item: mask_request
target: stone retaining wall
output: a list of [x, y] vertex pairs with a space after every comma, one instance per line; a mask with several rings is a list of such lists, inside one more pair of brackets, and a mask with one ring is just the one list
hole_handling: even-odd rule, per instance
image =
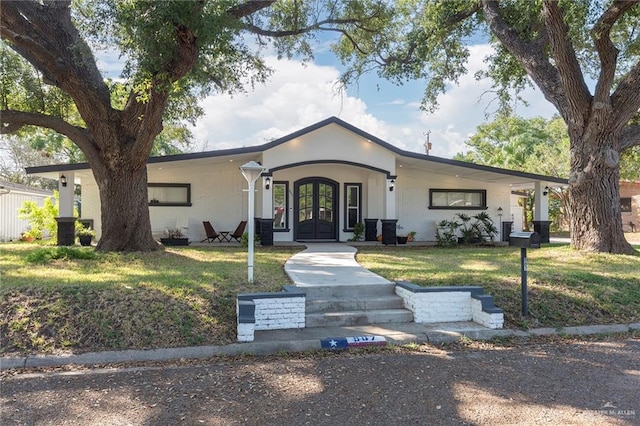
[[504, 323], [504, 316], [502, 310], [494, 306], [492, 296], [483, 294], [483, 287], [475, 286], [421, 287], [408, 282], [398, 282], [396, 286], [396, 294], [403, 298], [405, 308], [412, 311], [414, 315], [414, 322], [421, 323], [453, 322], [460, 321], [473, 321], [492, 329], [502, 328]]
[[261, 293], [237, 294], [237, 301], [238, 341], [245, 342], [250, 342], [254, 340], [254, 331], [259, 330], [267, 330], [301, 328], [305, 328], [305, 310], [306, 294], [298, 288], [291, 286], [285, 286], [283, 292], [271, 293]]

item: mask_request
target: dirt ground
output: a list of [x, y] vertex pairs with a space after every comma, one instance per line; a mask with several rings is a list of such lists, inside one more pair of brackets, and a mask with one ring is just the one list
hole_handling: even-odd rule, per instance
[[378, 350], [257, 357], [222, 358], [162, 364], [74, 367], [4, 373], [2, 380], [0, 425], [316, 425], [348, 424], [353, 425], [541, 425], [640, 425], [640, 337], [629, 335], [615, 338], [575, 340], [543, 339], [499, 345], [477, 342], [436, 347], [428, 345], [408, 349], [390, 348]]

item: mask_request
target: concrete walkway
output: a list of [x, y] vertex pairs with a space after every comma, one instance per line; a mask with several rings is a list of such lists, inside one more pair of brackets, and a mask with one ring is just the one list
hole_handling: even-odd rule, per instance
[[360, 266], [355, 260], [356, 248], [342, 243], [309, 243], [306, 250], [292, 256], [285, 264], [285, 271], [297, 287], [308, 287], [328, 285], [361, 285], [384, 284], [393, 284], [392, 282]]
[[[256, 331], [254, 342], [223, 345], [145, 350], [132, 350], [62, 355], [44, 355], [0, 358], [0, 370], [28, 367], [44, 367], [69, 364], [88, 365], [130, 362], [155, 361], [168, 361], [178, 359], [194, 359], [225, 355], [248, 354], [262, 355], [286, 352], [304, 352], [322, 349], [320, 340], [345, 337], [370, 336], [382, 336], [390, 343], [399, 344], [428, 342], [434, 344], [459, 340], [464, 337], [485, 340], [500, 336], [531, 336], [564, 334], [569, 335], [578, 335], [627, 332], [640, 329], [640, 323], [616, 325], [534, 329], [527, 331], [503, 329], [492, 330], [471, 322], [428, 324], [404, 323], [361, 326], [325, 327], [285, 330]], [[285, 264], [285, 270], [297, 286], [304, 287], [330, 285], [389, 284], [389, 281], [361, 267], [355, 260], [356, 248], [343, 243], [309, 243], [307, 249], [291, 257]]]

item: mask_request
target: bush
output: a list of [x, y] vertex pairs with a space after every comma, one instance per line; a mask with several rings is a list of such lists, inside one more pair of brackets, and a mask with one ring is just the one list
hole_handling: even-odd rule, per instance
[[[454, 220], [450, 221], [444, 220], [438, 223], [436, 231], [436, 241], [438, 246], [449, 246], [457, 244], [458, 240], [458, 230], [460, 230], [460, 237], [463, 244], [487, 242], [488, 241], [493, 242], [495, 237], [498, 233], [498, 230], [490, 216], [485, 212], [481, 212], [473, 216], [462, 213], [455, 214], [461, 222]], [[476, 221], [471, 222], [472, 218]]]
[[451, 221], [443, 220], [438, 223], [436, 231], [436, 241], [438, 246], [445, 247], [455, 245], [457, 244], [457, 230], [461, 224], [455, 221]]
[[363, 223], [358, 222], [354, 225], [353, 230], [353, 237], [348, 241], [359, 241], [363, 240], [364, 236], [365, 227]]
[[[249, 244], [249, 234], [246, 232], [242, 234], [241, 241], [241, 245], [246, 248], [248, 248]], [[255, 234], [254, 237], [254, 247], [255, 247], [259, 245], [261, 241], [260, 236], [259, 234]]]
[[97, 254], [92, 250], [69, 247], [63, 246], [65, 247], [55, 247], [43, 248], [36, 250], [28, 255], [27, 255], [26, 260], [27, 262], [41, 264], [47, 263], [53, 260], [61, 259], [66, 260], [76, 259], [93, 260], [97, 258]]
[[56, 218], [58, 215], [58, 192], [55, 190], [54, 195], [56, 202], [54, 203], [51, 198], [46, 198], [42, 207], [35, 202], [30, 200], [24, 201], [18, 212], [20, 219], [26, 219], [29, 223], [29, 230], [22, 234], [26, 237], [32, 237], [36, 239], [42, 239], [46, 230], [54, 238], [57, 234], [57, 223]]

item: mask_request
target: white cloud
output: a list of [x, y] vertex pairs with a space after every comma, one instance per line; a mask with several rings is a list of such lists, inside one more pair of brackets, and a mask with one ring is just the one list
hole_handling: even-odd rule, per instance
[[[484, 66], [483, 58], [492, 51], [489, 45], [472, 45], [468, 65], [468, 74], [460, 78], [459, 82], [438, 98], [440, 107], [433, 115], [419, 110], [419, 99], [407, 100], [399, 96], [401, 88], [395, 96], [392, 88], [387, 90], [388, 100], [382, 101], [376, 91], [369, 95], [361, 91], [352, 96], [340, 90], [336, 82], [340, 74], [336, 67], [313, 64], [302, 65], [296, 61], [280, 60], [270, 57], [265, 60], [274, 70], [272, 77], [266, 84], [258, 86], [251, 93], [233, 96], [222, 95], [209, 97], [202, 104], [207, 114], [198, 123], [194, 130], [196, 147], [209, 150], [258, 145], [288, 134], [332, 116], [336, 116], [402, 149], [423, 153], [426, 133], [430, 129], [430, 140], [433, 146], [431, 154], [449, 158], [459, 152], [467, 150], [464, 141], [474, 133], [477, 126], [489, 120], [484, 115], [493, 108], [490, 94], [482, 94], [490, 89], [490, 81], [476, 81], [473, 74]], [[554, 108], [542, 98], [539, 91], [528, 89], [523, 96], [532, 104], [528, 109], [521, 109], [517, 112], [526, 117], [540, 115], [548, 118], [555, 112]], [[421, 96], [423, 89], [416, 84], [415, 96]], [[376, 114], [368, 110], [368, 106], [375, 106]]]
[[[474, 76], [477, 71], [485, 68], [484, 58], [492, 52], [492, 48], [488, 45], [475, 45], [470, 47], [470, 55], [467, 65], [468, 73], [460, 78], [457, 84], [450, 87], [448, 91], [438, 97], [439, 109], [433, 113], [421, 112], [415, 113], [415, 120], [419, 123], [423, 133], [427, 130], [431, 130], [430, 140], [433, 147], [432, 154], [438, 156], [451, 157], [457, 153], [468, 150], [464, 142], [475, 133], [477, 126], [486, 122], [491, 121], [496, 108], [494, 97], [490, 92], [492, 83], [488, 80], [477, 81]], [[537, 89], [526, 89], [522, 95], [531, 105], [527, 108], [523, 106], [516, 109], [516, 113], [525, 117], [541, 116], [550, 117], [555, 111], [554, 107], [544, 99]], [[422, 150], [425, 138], [423, 137], [412, 144], [408, 142], [408, 148], [412, 150]], [[409, 104], [413, 107], [418, 108], [419, 102]]]
[[278, 137], [280, 137], [332, 116], [337, 116], [353, 125], [382, 138], [386, 137], [387, 131], [383, 122], [365, 111], [367, 106], [361, 99], [350, 96], [340, 91], [336, 82], [339, 76], [337, 68], [312, 64], [303, 65], [294, 61], [267, 58], [267, 62], [275, 71], [271, 79], [264, 85], [257, 86], [254, 91], [233, 97], [226, 95], [208, 97], [202, 104], [207, 113], [198, 123], [194, 130], [196, 146], [204, 146], [208, 149], [220, 149], [261, 144]]

